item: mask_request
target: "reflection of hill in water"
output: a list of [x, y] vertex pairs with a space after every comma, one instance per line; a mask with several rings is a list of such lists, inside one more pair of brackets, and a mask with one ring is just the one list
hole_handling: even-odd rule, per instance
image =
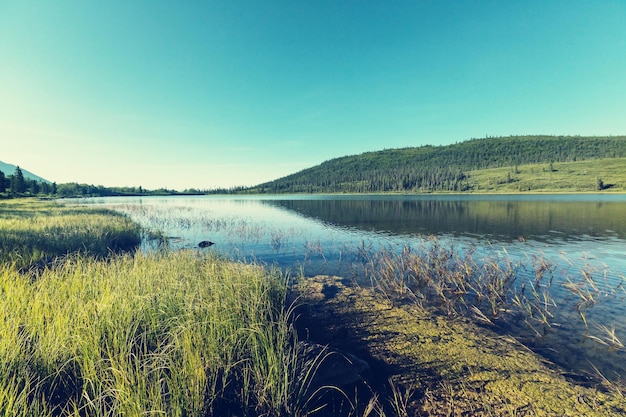
[[517, 239], [522, 236], [536, 240], [544, 240], [554, 237], [565, 240], [578, 239], [584, 236], [626, 238], [626, 204], [622, 202], [529, 201], [424, 199], [416, 200], [388, 199], [362, 199], [273, 200], [266, 203], [287, 209], [335, 225], [369, 231], [383, 231], [395, 234], [437, 234], [476, 235], [505, 240]]

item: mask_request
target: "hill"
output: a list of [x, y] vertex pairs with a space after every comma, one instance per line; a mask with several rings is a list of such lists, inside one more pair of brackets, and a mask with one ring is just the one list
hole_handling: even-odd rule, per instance
[[[397, 192], [455, 192], [498, 191], [471, 177], [479, 171], [508, 168], [504, 177], [498, 178], [479, 176], [484, 181], [508, 184], [509, 191], [532, 191], [532, 176], [557, 171], [554, 164], [621, 158], [626, 158], [626, 136], [604, 137], [557, 136], [510, 136], [470, 140], [446, 146], [427, 146], [384, 150], [337, 158], [282, 178], [250, 188], [246, 192], [271, 193], [334, 193], [339, 192], [356, 193]], [[581, 189], [569, 189], [566, 185], [561, 191], [587, 191], [603, 184], [596, 173], [586, 170], [589, 182]], [[531, 177], [525, 178], [524, 187], [509, 187], [516, 181], [522, 165]], [[614, 187], [619, 184], [608, 182]]]
[[[51, 183], [49, 181], [37, 175], [36, 175], [29, 171], [24, 169], [25, 168], [21, 167], [20, 168], [23, 174], [24, 178], [31, 180], [35, 180], [35, 181], [40, 182]], [[16, 165], [10, 164], [0, 161], [0, 169], [7, 177], [13, 175], [16, 169]]]

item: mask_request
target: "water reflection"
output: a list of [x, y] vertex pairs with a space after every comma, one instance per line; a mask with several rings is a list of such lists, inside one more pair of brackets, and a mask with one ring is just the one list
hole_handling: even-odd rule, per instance
[[362, 199], [290, 199], [286, 200], [267, 200], [266, 204], [287, 209], [305, 216], [335, 225], [369, 231], [383, 231], [391, 234], [410, 235], [421, 234], [430, 235], [475, 236], [491, 238], [504, 241], [525, 240], [529, 239], [544, 242], [549, 241], [588, 240], [592, 238], [611, 238], [626, 239], [626, 205], [620, 201], [552, 201], [548, 199], [524, 201], [457, 199], [429, 199], [425, 200], [389, 199], [366, 200]]

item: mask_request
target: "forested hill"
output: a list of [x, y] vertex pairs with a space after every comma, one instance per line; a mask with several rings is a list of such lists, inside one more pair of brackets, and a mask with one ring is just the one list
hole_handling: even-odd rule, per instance
[[353, 193], [394, 192], [471, 191], [472, 186], [468, 180], [468, 172], [483, 169], [534, 164], [540, 164], [626, 157], [626, 136], [609, 137], [551, 136], [512, 136], [469, 140], [448, 146], [427, 146], [386, 150], [336, 158], [313, 167], [279, 179], [253, 187], [250, 191], [264, 193], [321, 193], [348, 192]]

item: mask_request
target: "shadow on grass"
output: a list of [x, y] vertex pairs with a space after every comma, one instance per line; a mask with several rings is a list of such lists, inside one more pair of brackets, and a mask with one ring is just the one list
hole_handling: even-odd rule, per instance
[[52, 264], [56, 258], [64, 257], [70, 254], [79, 253], [101, 259], [106, 258], [113, 254], [137, 250], [141, 242], [140, 228], [128, 218], [118, 213], [100, 209], [94, 210], [89, 208], [67, 207], [51, 202], [31, 199], [0, 200], [0, 262], [12, 263], [20, 270], [38, 270]]

